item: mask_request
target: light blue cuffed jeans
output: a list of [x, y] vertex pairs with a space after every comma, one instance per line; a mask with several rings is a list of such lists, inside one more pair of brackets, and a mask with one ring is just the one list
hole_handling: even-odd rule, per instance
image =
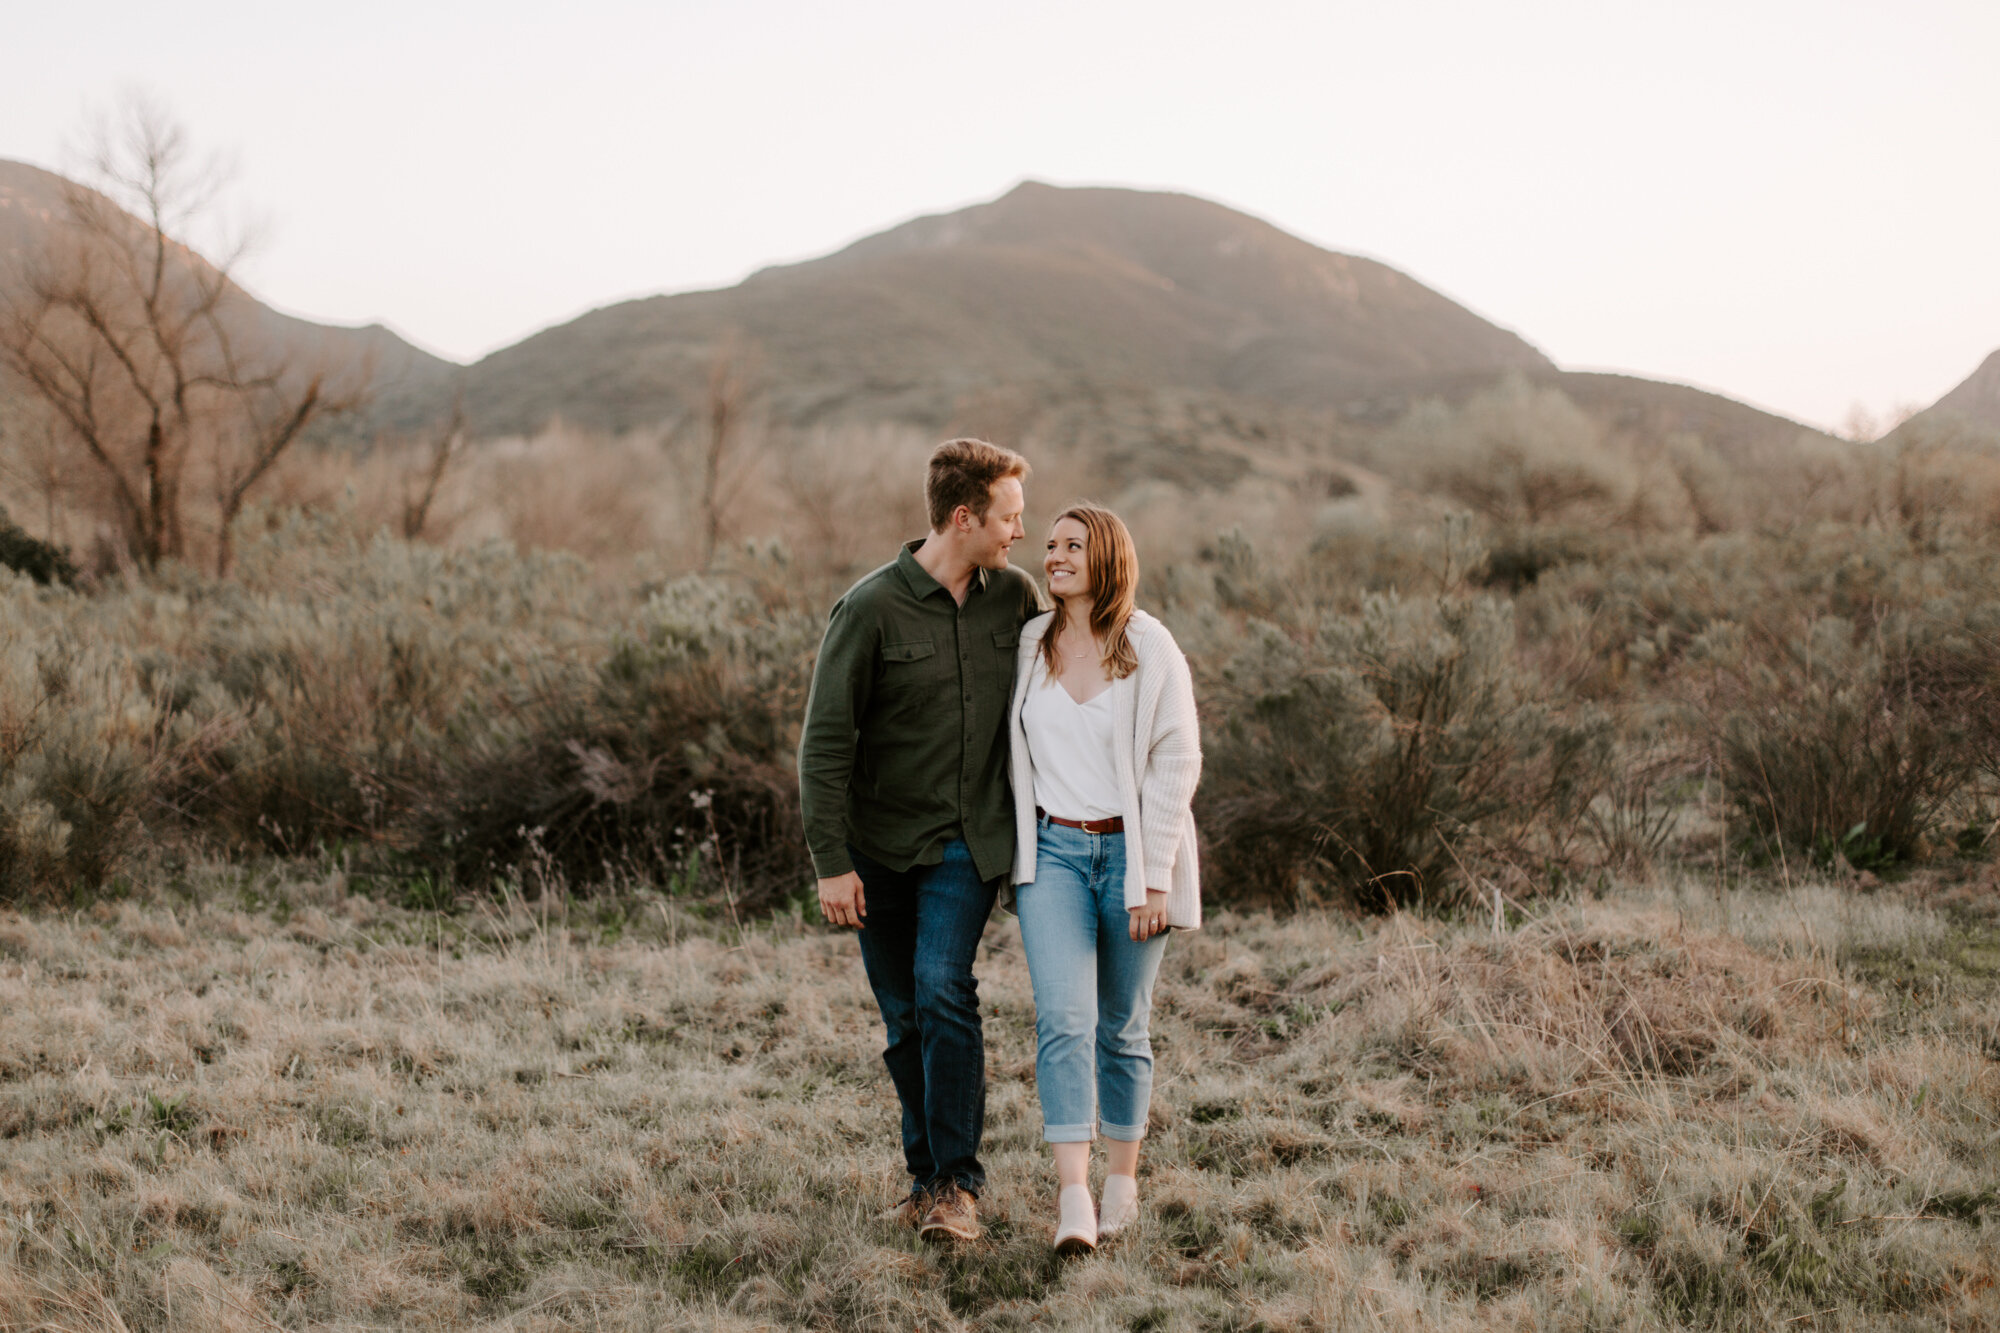
[[1153, 1063], [1149, 1032], [1152, 991], [1166, 942], [1165, 931], [1141, 943], [1130, 939], [1130, 918], [1125, 905], [1125, 835], [1096, 835], [1052, 823], [1039, 819], [1035, 880], [1017, 889], [1016, 903], [1036, 1004], [1038, 1090], [1044, 1118], [1044, 1139], [1050, 1143], [1090, 1141], [1100, 1120], [1106, 1138], [1136, 1142], [1144, 1137], [1151, 1095]]

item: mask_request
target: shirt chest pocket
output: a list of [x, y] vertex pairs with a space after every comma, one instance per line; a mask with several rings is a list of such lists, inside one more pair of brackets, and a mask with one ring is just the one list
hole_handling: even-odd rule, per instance
[[881, 685], [888, 692], [902, 694], [917, 692], [936, 688], [940, 682], [943, 664], [937, 653], [935, 642], [927, 638], [883, 643], [881, 650]]
[[991, 637], [992, 650], [989, 659], [991, 671], [995, 672], [1001, 681], [1011, 683], [1016, 673], [1021, 630], [1017, 627], [993, 631]]
[[1002, 686], [1010, 686], [1015, 674], [1020, 634], [1017, 627], [991, 631], [991, 650], [977, 668], [982, 679], [993, 681]]

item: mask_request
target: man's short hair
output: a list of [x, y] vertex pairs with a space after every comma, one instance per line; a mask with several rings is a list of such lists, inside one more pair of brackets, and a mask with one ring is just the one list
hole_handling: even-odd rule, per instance
[[943, 531], [958, 506], [966, 505], [976, 519], [984, 522], [990, 503], [994, 484], [1007, 477], [1025, 478], [1030, 470], [1026, 459], [1014, 451], [974, 438], [959, 438], [938, 445], [929, 458], [925, 494], [931, 531]]

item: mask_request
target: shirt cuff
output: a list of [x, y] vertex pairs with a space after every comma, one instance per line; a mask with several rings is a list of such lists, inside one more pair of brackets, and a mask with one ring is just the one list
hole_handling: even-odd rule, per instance
[[824, 853], [814, 852], [812, 856], [816, 877], [820, 879], [834, 878], [851, 872], [854, 868], [844, 847]]

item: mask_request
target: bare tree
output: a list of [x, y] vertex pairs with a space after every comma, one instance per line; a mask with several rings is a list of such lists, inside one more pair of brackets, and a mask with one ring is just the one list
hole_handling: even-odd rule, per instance
[[704, 568], [712, 567], [720, 544], [724, 513], [748, 474], [754, 452], [744, 441], [746, 407], [751, 396], [758, 358], [754, 347], [731, 335], [719, 344], [709, 364], [706, 382], [700, 509], [703, 541], [702, 560]]
[[413, 486], [406, 487], [402, 516], [402, 534], [406, 540], [414, 540], [422, 535], [441, 484], [451, 465], [462, 451], [467, 438], [463, 390], [455, 394], [450, 416], [430, 437], [427, 466]]
[[848, 425], [778, 435], [773, 445], [784, 450], [773, 471], [776, 488], [785, 500], [798, 539], [808, 544], [803, 552], [816, 564], [839, 571], [867, 558], [875, 548], [926, 526], [921, 490], [910, 478], [921, 476], [923, 461], [931, 446], [930, 437], [909, 427]]
[[263, 312], [230, 278], [243, 245], [224, 245], [206, 259], [183, 242], [191, 227], [214, 210], [224, 173], [193, 158], [183, 130], [154, 103], [134, 97], [97, 133], [89, 166], [93, 186], [71, 185], [65, 191], [66, 216], [0, 316], [0, 360], [47, 409], [73, 452], [106, 482], [120, 532], [132, 556], [147, 568], [187, 555], [186, 477], [197, 458], [214, 472], [217, 570], [227, 573], [232, 553], [230, 531], [254, 486], [317, 419], [357, 404], [360, 385], [336, 389], [325, 369], [307, 366], [259, 319]]

